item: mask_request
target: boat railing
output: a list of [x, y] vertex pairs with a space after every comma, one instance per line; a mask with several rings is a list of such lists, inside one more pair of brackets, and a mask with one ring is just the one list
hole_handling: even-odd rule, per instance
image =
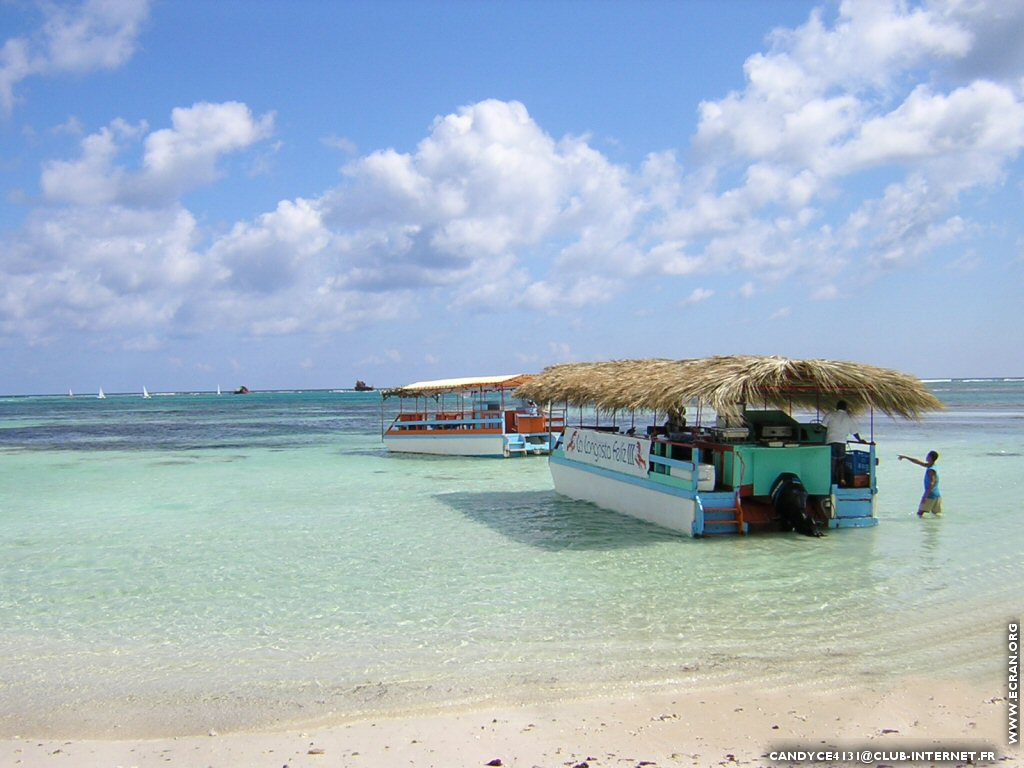
[[396, 422], [418, 422], [423, 420], [426, 418], [426, 414], [421, 412], [405, 412], [397, 414], [396, 418]]
[[[697, 492], [702, 479], [701, 468], [701, 450], [691, 443], [681, 443], [670, 440], [655, 440], [649, 458], [650, 471], [648, 475], [650, 479], [656, 482]], [[690, 455], [685, 458], [674, 458], [671, 453], [676, 445]]]
[[564, 428], [564, 418], [550, 417], [543, 415], [515, 413], [514, 425], [515, 431], [525, 434], [553, 432], [561, 432]]
[[692, 475], [695, 465], [694, 461], [681, 460], [673, 459], [668, 457], [651, 454], [649, 461], [651, 468], [650, 474], [653, 479], [660, 479], [656, 476], [671, 477], [675, 479], [684, 480], [688, 483], [692, 480]]
[[429, 416], [425, 414], [400, 414], [392, 425], [391, 430], [400, 432], [417, 431], [454, 430], [487, 431], [502, 433], [503, 429], [503, 419], [500, 413], [486, 412], [486, 415], [480, 414], [475, 414], [470, 417], [449, 414]]
[[547, 429], [551, 432], [564, 432], [566, 420], [564, 416], [559, 416], [549, 415], [547, 418]]
[[561, 433], [564, 429], [564, 417], [509, 411], [501, 411], [488, 408], [467, 413], [462, 411], [441, 411], [431, 414], [423, 412], [404, 412], [397, 415], [389, 431], [396, 432], [454, 430], [519, 433], [532, 434]]

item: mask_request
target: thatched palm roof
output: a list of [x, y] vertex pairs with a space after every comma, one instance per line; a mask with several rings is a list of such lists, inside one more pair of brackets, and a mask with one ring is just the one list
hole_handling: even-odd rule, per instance
[[637, 395], [632, 384], [652, 381], [652, 374], [663, 366], [671, 366], [676, 361], [666, 360], [618, 360], [595, 363], [571, 363], [552, 366], [546, 369], [517, 390], [517, 395], [542, 403], [561, 401], [582, 405], [595, 404], [608, 409], [636, 407], [632, 404]]
[[697, 401], [722, 413], [736, 413], [746, 404], [787, 409], [794, 407], [831, 410], [839, 398], [845, 400], [852, 412], [874, 409], [890, 415], [914, 419], [926, 412], [944, 407], [918, 379], [898, 371], [858, 363], [817, 359], [795, 360], [774, 356], [719, 356], [699, 359], [677, 360], [653, 359], [553, 365], [517, 389], [517, 394], [540, 403], [563, 402], [594, 405], [604, 409], [633, 408], [667, 411]]

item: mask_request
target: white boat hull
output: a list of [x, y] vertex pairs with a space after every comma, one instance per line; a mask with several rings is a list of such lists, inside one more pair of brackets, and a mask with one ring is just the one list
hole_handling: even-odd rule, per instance
[[696, 502], [682, 490], [656, 484], [650, 480], [634, 477], [552, 455], [549, 462], [555, 491], [570, 498], [590, 502], [600, 507], [690, 536], [694, 534]]
[[386, 434], [384, 438], [384, 444], [389, 451], [403, 453], [480, 457], [500, 457], [506, 455], [506, 444], [504, 436], [500, 434], [482, 435], [446, 435], [442, 434], [426, 435], [402, 435]]

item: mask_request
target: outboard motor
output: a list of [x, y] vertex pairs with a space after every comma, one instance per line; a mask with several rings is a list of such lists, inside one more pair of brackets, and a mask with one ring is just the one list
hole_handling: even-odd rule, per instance
[[773, 507], [780, 519], [783, 530], [793, 530], [808, 536], [818, 536], [822, 535], [807, 507], [808, 494], [801, 480], [795, 473], [787, 472], [780, 474], [772, 484], [770, 496]]

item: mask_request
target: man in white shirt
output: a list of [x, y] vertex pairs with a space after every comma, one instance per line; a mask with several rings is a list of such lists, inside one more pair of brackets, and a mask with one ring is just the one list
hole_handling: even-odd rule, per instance
[[847, 438], [852, 435], [855, 440], [860, 443], [866, 443], [859, 434], [859, 428], [847, 409], [847, 404], [843, 399], [837, 402], [835, 411], [826, 415], [822, 422], [827, 427], [826, 442], [831, 445], [832, 455], [832, 482], [843, 484], [843, 466], [845, 459]]

